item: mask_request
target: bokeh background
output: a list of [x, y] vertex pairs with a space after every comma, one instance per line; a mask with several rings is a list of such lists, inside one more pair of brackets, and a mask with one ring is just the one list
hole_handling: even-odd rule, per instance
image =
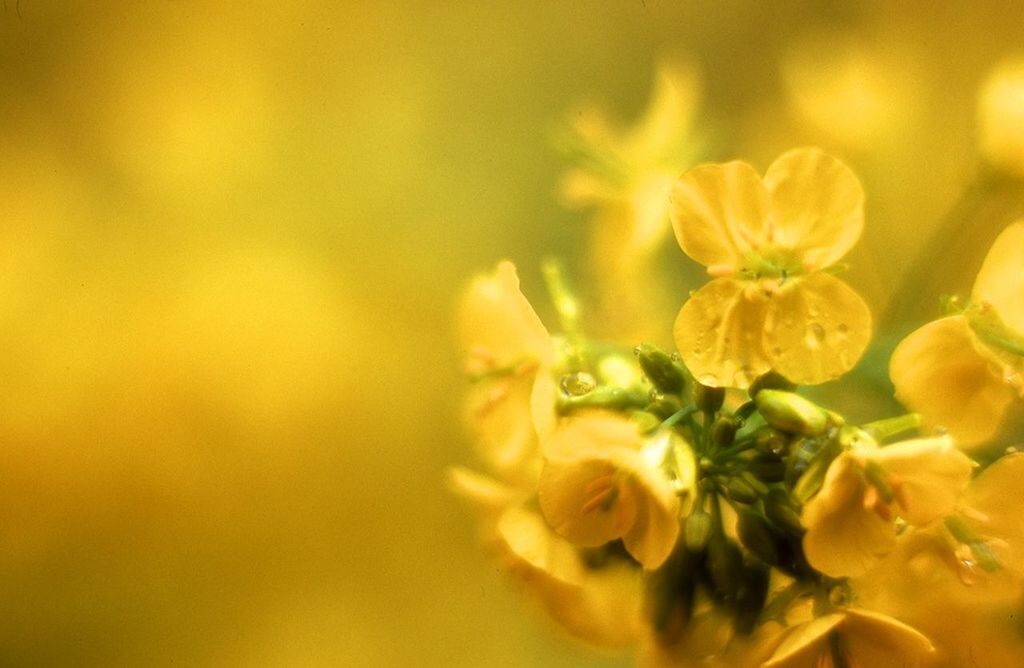
[[[1020, 206], [1019, 185], [1000, 181], [981, 215], [970, 202], [979, 189], [976, 95], [991, 68], [1024, 49], [1024, 8], [1019, 3], [667, 1], [375, 2], [126, 2], [6, 0], [0, 10], [0, 665], [517, 666], [618, 665], [623, 660], [586, 655], [529, 614], [510, 584], [478, 547], [472, 513], [444, 490], [445, 466], [474, 459], [457, 414], [463, 385], [450, 317], [464, 279], [506, 256], [518, 262], [527, 294], [543, 301], [537, 263], [553, 253], [577, 268], [588, 214], [560, 207], [554, 189], [567, 164], [550, 137], [579, 103], [593, 100], [625, 124], [645, 106], [655, 66], [664, 57], [688, 58], [702, 75], [699, 129], [708, 159], [745, 158], [762, 167], [793, 145], [818, 144], [848, 160], [868, 191], [868, 226], [845, 278], [869, 299], [884, 341], [937, 314], [939, 292], [966, 289], [990, 241]], [[688, 262], [670, 243], [664, 262]]]

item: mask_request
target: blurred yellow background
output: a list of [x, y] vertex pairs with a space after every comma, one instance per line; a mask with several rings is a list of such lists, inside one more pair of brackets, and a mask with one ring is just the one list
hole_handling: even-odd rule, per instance
[[[882, 318], [912, 260], [976, 174], [975, 96], [988, 69], [1024, 46], [1024, 8], [1017, 4], [735, 2], [340, 2], [61, 2], [5, 0], [0, 21], [0, 665], [506, 666], [594, 664], [534, 618], [477, 546], [472, 515], [443, 489], [444, 468], [473, 457], [457, 418], [462, 382], [449, 319], [464, 279], [507, 256], [521, 265], [526, 293], [542, 301], [537, 262], [552, 253], [575, 260], [586, 215], [561, 209], [552, 193], [567, 164], [551, 146], [552, 131], [580, 101], [594, 100], [625, 121], [644, 107], [656, 61], [668, 53], [692, 58], [703, 78], [702, 125], [709, 139], [708, 159], [746, 158], [763, 168], [784, 149], [813, 142], [843, 156], [861, 176], [868, 194], [868, 223], [848, 277]], [[970, 277], [1001, 224], [979, 223], [963, 239], [976, 255], [961, 275]], [[921, 319], [939, 310], [923, 287]], [[673, 246], [665, 258], [686, 262]]]

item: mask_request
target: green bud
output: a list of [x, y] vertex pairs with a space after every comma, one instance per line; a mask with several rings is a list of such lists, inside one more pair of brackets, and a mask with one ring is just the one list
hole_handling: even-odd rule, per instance
[[634, 350], [642, 370], [655, 389], [667, 394], [679, 394], [685, 388], [685, 375], [682, 368], [670, 355], [650, 344], [644, 342]]
[[750, 552], [769, 565], [777, 563], [778, 559], [778, 551], [776, 545], [776, 537], [767, 520], [758, 513], [751, 511], [740, 511], [737, 526], [737, 533], [741, 542]]
[[828, 425], [828, 415], [823, 409], [805, 398], [791, 392], [765, 389], [756, 394], [755, 401], [759, 411], [769, 425], [786, 432], [808, 436], [818, 436], [825, 432]]
[[715, 593], [722, 599], [729, 602], [733, 602], [740, 583], [743, 563], [741, 551], [737, 545], [719, 532], [713, 532], [707, 544], [707, 563]]
[[718, 387], [710, 387], [697, 383], [694, 388], [694, 401], [700, 410], [708, 414], [714, 414], [721, 408], [724, 402], [725, 392], [724, 388]]
[[712, 525], [712, 518], [707, 512], [701, 511], [696, 511], [686, 518], [684, 528], [684, 542], [687, 549], [695, 552], [699, 552], [703, 551], [707, 544], [711, 533]]
[[796, 385], [774, 371], [769, 372], [755, 379], [748, 391], [749, 396], [754, 399], [761, 390], [769, 389], [778, 390], [791, 391], [795, 389]]
[[747, 563], [743, 571], [741, 583], [736, 595], [736, 601], [734, 623], [735, 630], [742, 635], [750, 634], [754, 629], [766, 602], [770, 583], [770, 569], [754, 560]]
[[658, 416], [661, 420], [665, 420], [683, 409], [681, 402], [675, 397], [658, 393], [652, 393], [651, 402], [647, 407], [647, 410]]
[[689, 551], [678, 545], [664, 565], [648, 577], [645, 604], [654, 629], [661, 637], [670, 641], [679, 639], [689, 622], [693, 611], [697, 580], [696, 573], [700, 555]]
[[762, 481], [769, 483], [781, 482], [785, 479], [786, 469], [786, 463], [775, 456], [762, 454], [758, 454], [748, 462], [748, 471]]
[[662, 425], [662, 419], [658, 416], [650, 412], [644, 411], [637, 411], [631, 414], [631, 418], [637, 425], [638, 431], [642, 434], [649, 434], [657, 430]]
[[755, 488], [749, 481], [735, 475], [729, 479], [723, 490], [724, 494], [730, 499], [737, 502], [747, 504], [755, 502], [758, 498], [758, 494]]
[[726, 447], [732, 444], [739, 426], [739, 422], [735, 417], [726, 415], [720, 415], [712, 424], [710, 433], [712, 442], [720, 447]]
[[580, 396], [563, 396], [559, 403], [559, 407], [563, 413], [582, 408], [605, 408], [615, 410], [623, 410], [631, 408], [641, 408], [647, 403], [647, 397], [615, 386], [600, 386], [587, 394]]
[[799, 513], [784, 490], [780, 489], [772, 489], [764, 500], [765, 514], [772, 523], [781, 530], [794, 535], [802, 536], [805, 531], [800, 520]]
[[778, 456], [785, 454], [789, 443], [787, 436], [778, 430], [768, 425], [765, 425], [757, 429], [754, 435], [754, 446], [757, 451], [763, 453]]
[[813, 455], [807, 463], [806, 468], [793, 486], [793, 497], [800, 503], [806, 503], [821, 487], [828, 469], [831, 464], [841, 451], [841, 447], [836, 440], [830, 439], [821, 446]]

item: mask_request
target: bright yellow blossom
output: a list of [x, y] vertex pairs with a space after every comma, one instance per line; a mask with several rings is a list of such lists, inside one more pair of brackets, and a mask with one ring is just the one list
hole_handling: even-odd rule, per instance
[[911, 440], [880, 448], [874, 445], [857, 446], [839, 455], [829, 468], [820, 492], [804, 506], [802, 521], [807, 530], [802, 543], [808, 560], [814, 568], [831, 577], [850, 577], [863, 574], [881, 557], [894, 549], [897, 535], [895, 521], [897, 515], [913, 526], [924, 526], [952, 512], [969, 480], [973, 465], [970, 459], [956, 448], [950, 436]]
[[540, 509], [554, 530], [574, 544], [584, 547], [596, 547], [621, 538], [627, 551], [647, 569], [658, 568], [668, 557], [678, 539], [680, 503], [676, 488], [660, 468], [672, 444], [668, 437], [646, 438], [638, 432], [636, 423], [622, 415], [600, 411], [591, 411], [564, 418], [551, 436], [543, 445], [546, 461], [539, 483]]
[[909, 668], [921, 666], [935, 650], [928, 638], [911, 627], [890, 617], [865, 610], [853, 609], [840, 609], [835, 612], [821, 616], [791, 629], [768, 661], [761, 665], [765, 668]]
[[1024, 58], [1018, 56], [1002, 63], [994, 69], [983, 84], [978, 100], [979, 142], [981, 153], [992, 164], [1017, 176], [1024, 176]]
[[1024, 220], [1011, 225], [999, 235], [984, 262], [972, 291], [970, 304], [962, 313], [946, 317], [923, 326], [908, 336], [894, 351], [890, 364], [890, 373], [899, 400], [918, 413], [931, 425], [945, 428], [964, 446], [980, 445], [995, 435], [1006, 412], [1024, 393]]
[[467, 372], [474, 381], [468, 401], [468, 420], [475, 437], [490, 465], [505, 475], [510, 475], [520, 470], [529, 457], [537, 452], [537, 427], [531, 407], [542, 402], [533, 399], [539, 393], [550, 394], [550, 369], [554, 356], [554, 347], [547, 331], [530, 304], [520, 291], [517, 273], [513, 263], [502, 261], [492, 274], [477, 277], [463, 296], [458, 321], [460, 340], [467, 363]]
[[449, 484], [453, 491], [471, 503], [480, 515], [483, 540], [497, 553], [500, 564], [520, 582], [528, 596], [535, 601], [548, 617], [571, 635], [597, 646], [618, 647], [634, 643], [640, 634], [642, 588], [638, 569], [624, 563], [609, 563], [599, 568], [589, 567], [579, 549], [554, 532], [537, 512], [528, 509], [527, 500], [533, 491], [504, 484], [464, 468], [456, 467], [449, 471]]
[[675, 323], [675, 340], [683, 360], [702, 384], [746, 388], [757, 377], [773, 369], [797, 384], [816, 384], [840, 376], [856, 363], [870, 338], [871, 314], [860, 296], [843, 282], [823, 270], [838, 262], [857, 241], [863, 226], [863, 192], [857, 179], [843, 163], [818, 149], [791, 150], [776, 160], [762, 179], [749, 164], [738, 161], [700, 166], [684, 174], [672, 189], [671, 219], [677, 239], [685, 254], [706, 266], [713, 280], [689, 297]]

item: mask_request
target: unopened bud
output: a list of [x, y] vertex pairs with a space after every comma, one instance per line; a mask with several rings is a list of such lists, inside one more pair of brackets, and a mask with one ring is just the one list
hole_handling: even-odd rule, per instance
[[757, 430], [754, 435], [754, 445], [758, 452], [778, 456], [785, 454], [789, 441], [785, 434], [770, 426], [764, 425]]
[[755, 502], [758, 497], [758, 493], [748, 480], [738, 477], [731, 477], [723, 489], [725, 495], [730, 499], [737, 502], [747, 504]]
[[678, 399], [670, 395], [664, 395], [660, 393], [652, 393], [651, 402], [646, 409], [658, 416], [663, 420], [667, 419], [681, 410], [682, 410], [682, 404]]
[[753, 554], [767, 564], [775, 564], [778, 560], [778, 551], [776, 545], [776, 538], [767, 520], [758, 513], [751, 511], [740, 511], [737, 525], [737, 534], [743, 545]]
[[766, 390], [761, 391], [756, 395], [755, 400], [759, 411], [769, 425], [786, 432], [808, 436], [817, 436], [825, 432], [828, 425], [828, 415], [823, 409], [812, 402], [794, 393], [780, 390]]
[[795, 535], [803, 535], [804, 531], [799, 514], [788, 495], [782, 489], [774, 489], [769, 492], [764, 501], [765, 514], [774, 525], [785, 532]]
[[641, 368], [653, 387], [666, 394], [679, 394], [685, 386], [685, 376], [682, 367], [667, 353], [648, 343], [643, 343], [634, 350]]
[[762, 481], [769, 483], [780, 482], [785, 479], [786, 471], [786, 463], [777, 457], [771, 455], [757, 454], [748, 464], [748, 471]]
[[766, 602], [770, 583], [770, 569], [762, 564], [757, 563], [755, 559], [746, 564], [742, 574], [742, 580], [736, 596], [734, 627], [737, 632], [745, 635], [751, 633], [755, 627]]
[[708, 566], [715, 591], [718, 596], [726, 601], [733, 602], [740, 584], [739, 580], [742, 570], [742, 554], [738, 546], [720, 532], [712, 533], [707, 545]]
[[748, 391], [750, 397], [754, 399], [760, 391], [766, 389], [792, 391], [797, 386], [793, 383], [774, 371], [771, 371], [758, 377], [751, 385]]
[[711, 533], [712, 523], [712, 518], [707, 512], [701, 511], [696, 511], [689, 516], [685, 521], [684, 532], [684, 541], [686, 548], [694, 552], [699, 552], [703, 551], [707, 544]]
[[724, 402], [725, 392], [724, 388], [707, 386], [697, 383], [694, 388], [694, 402], [698, 408], [708, 414], [714, 414], [721, 408]]
[[739, 426], [739, 422], [735, 417], [726, 415], [720, 415], [712, 424], [710, 433], [712, 442], [720, 447], [725, 447], [732, 444]]

